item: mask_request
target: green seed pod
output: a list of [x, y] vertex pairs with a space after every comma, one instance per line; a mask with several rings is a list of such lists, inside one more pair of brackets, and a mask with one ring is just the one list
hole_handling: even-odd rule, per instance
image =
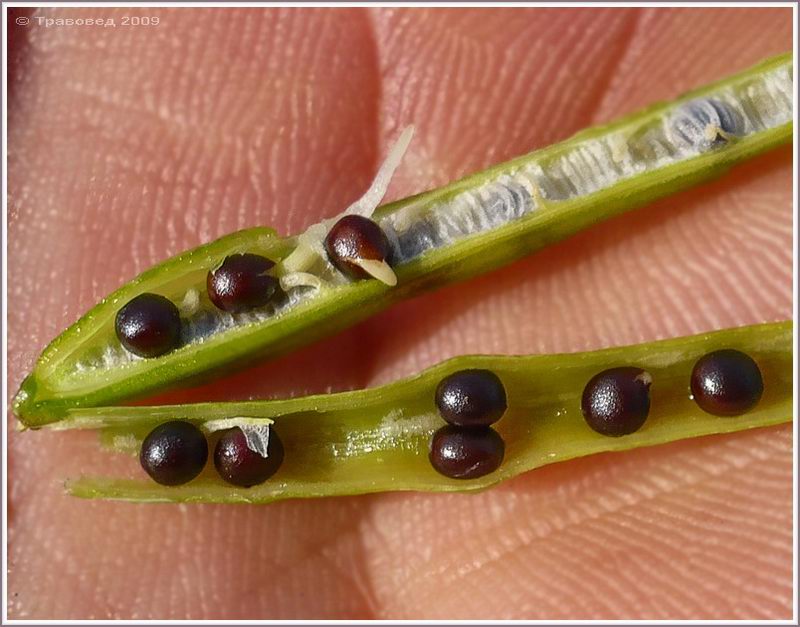
[[[668, 103], [658, 104], [608, 125], [588, 129], [563, 142], [494, 167], [438, 189], [376, 208], [412, 134], [404, 132], [365, 196], [335, 218], [313, 226], [296, 237], [281, 237], [266, 227], [237, 232], [163, 262], [112, 293], [56, 339], [44, 351], [14, 399], [13, 409], [25, 427], [36, 427], [63, 419], [69, 409], [111, 404], [168, 388], [180, 381], [243, 364], [257, 356], [275, 356], [363, 320], [398, 300], [497, 268], [599, 222], [724, 173], [729, 167], [792, 140], [792, 58], [787, 54]], [[229, 256], [247, 252], [276, 262], [272, 272], [286, 296], [250, 311], [234, 313], [216, 308], [206, 294], [206, 276]], [[181, 345], [160, 355], [142, 358], [125, 349], [114, 333], [114, 319], [121, 307], [145, 291], [161, 295], [181, 308]], [[392, 265], [366, 259], [366, 272], [377, 279], [352, 279], [328, 262], [323, 241], [333, 223], [343, 215], [362, 215], [378, 224], [390, 243]]]
[[[102, 441], [112, 449], [137, 455], [143, 439], [156, 425], [177, 419], [193, 422], [206, 433], [238, 427], [253, 435], [252, 450], [267, 454], [268, 427], [272, 421], [284, 447], [277, 479], [244, 488], [231, 485], [215, 473], [205, 473], [184, 486], [162, 487], [149, 479], [81, 478], [67, 482], [69, 492], [80, 497], [151, 501], [182, 501], [263, 503], [277, 500], [404, 490], [447, 492], [480, 489], [543, 465], [605, 451], [619, 451], [705, 435], [729, 432], [787, 422], [792, 419], [792, 322], [727, 329], [694, 336], [584, 353], [523, 356], [464, 356], [448, 360], [413, 377], [378, 388], [284, 400], [149, 407], [117, 407], [70, 410], [68, 419], [49, 425], [49, 429], [100, 429]], [[481, 457], [485, 474], [460, 473], [457, 478], [441, 475], [429, 460], [432, 435], [445, 425], [433, 400], [440, 381], [455, 373], [477, 368], [497, 373], [508, 393], [508, 407], [501, 420], [493, 425], [504, 445], [492, 448], [496, 453]], [[622, 437], [608, 437], [587, 427], [580, 405], [586, 382], [615, 363], [634, 363], [653, 377], [650, 413], [643, 428]], [[708, 353], [733, 346], [757, 360], [764, 379], [764, 394], [757, 406], [740, 416], [720, 417], [704, 412], [689, 396], [686, 384], [696, 362]]]

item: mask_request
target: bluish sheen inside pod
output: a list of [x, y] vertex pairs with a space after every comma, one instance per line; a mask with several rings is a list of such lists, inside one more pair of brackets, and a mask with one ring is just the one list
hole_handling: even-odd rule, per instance
[[741, 136], [745, 131], [745, 123], [742, 114], [730, 105], [720, 100], [711, 98], [693, 100], [679, 107], [670, 119], [670, 128], [671, 134], [675, 141], [686, 147], [706, 148], [724, 143], [729, 140], [724, 135]]

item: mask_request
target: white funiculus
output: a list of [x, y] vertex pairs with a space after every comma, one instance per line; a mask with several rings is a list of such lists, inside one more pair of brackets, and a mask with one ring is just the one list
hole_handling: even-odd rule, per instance
[[[394, 173], [400, 164], [413, 136], [414, 126], [407, 126], [390, 150], [367, 191], [339, 215], [311, 226], [297, 237], [297, 248], [283, 260], [281, 265], [284, 273], [281, 277], [281, 284], [284, 288], [301, 286], [320, 287], [322, 281], [319, 277], [308, 271], [319, 259], [326, 259], [324, 240], [332, 225], [346, 215], [358, 215], [364, 217], [371, 217], [385, 195]], [[397, 279], [391, 267], [384, 261], [354, 259], [350, 261], [360, 266], [370, 275], [388, 285], [396, 285]]]
[[236, 417], [232, 417], [205, 422], [202, 426], [208, 433], [233, 428], [240, 428], [245, 436], [247, 446], [251, 451], [255, 452], [264, 458], [268, 458], [268, 451], [270, 427], [274, 420], [266, 418]]
[[323, 286], [323, 281], [316, 275], [306, 272], [291, 272], [280, 277], [280, 285], [283, 290], [286, 291], [296, 287], [313, 287], [317, 289]]

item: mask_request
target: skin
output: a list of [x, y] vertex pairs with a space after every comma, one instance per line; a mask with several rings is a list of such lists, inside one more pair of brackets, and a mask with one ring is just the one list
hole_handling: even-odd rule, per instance
[[[14, 390], [45, 344], [114, 287], [167, 256], [239, 228], [264, 223], [292, 233], [339, 211], [365, 189], [388, 146], [405, 124], [414, 123], [418, 132], [389, 192], [390, 199], [414, 193], [568, 136], [578, 130], [731, 73], [791, 47], [791, 9], [247, 10], [57, 9], [33, 15], [68, 17], [117, 16], [117, 28], [28, 26], [14, 29], [9, 133], [9, 389]], [[9, 433], [9, 618], [36, 618], [363, 618], [646, 618], [789, 619], [792, 614], [792, 428], [783, 426], [553, 464], [478, 495], [393, 494], [282, 503], [261, 507], [144, 505], [76, 500], [62, 494], [61, 480], [82, 473], [140, 475], [135, 459], [99, 452], [92, 433]], [[612, 221], [496, 273], [404, 303], [363, 324], [299, 352], [200, 388], [167, 394], [149, 403], [276, 397], [367, 386], [402, 377], [455, 354], [483, 352], [516, 353], [584, 350], [792, 317], [791, 151], [787, 148], [741, 167], [726, 178]], [[158, 27], [121, 27], [121, 15], [160, 15]]]

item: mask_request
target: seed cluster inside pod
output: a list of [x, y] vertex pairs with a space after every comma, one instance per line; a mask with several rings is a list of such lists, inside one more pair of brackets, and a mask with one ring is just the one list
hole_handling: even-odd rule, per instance
[[[290, 498], [307, 498], [404, 490], [442, 492], [478, 490], [545, 465], [607, 451], [620, 451], [696, 437], [784, 423], [792, 419], [792, 323], [788, 321], [730, 329], [589, 352], [548, 355], [462, 356], [409, 377], [374, 388], [276, 400], [203, 403], [174, 406], [124, 406], [75, 409], [65, 420], [45, 426], [49, 429], [99, 429], [102, 445], [116, 451], [142, 454], [142, 432], [179, 418], [202, 431], [214, 463], [186, 485], [165, 487], [153, 481], [99, 476], [68, 479], [66, 489], [75, 496], [161, 502], [265, 503]], [[693, 367], [715, 357], [718, 350], [733, 347], [754, 359], [765, 384], [761, 405], [741, 416], [721, 418], [702, 410], [688, 395]], [[642, 369], [653, 377], [650, 413], [639, 430], [619, 437], [597, 434], [580, 415], [588, 380], [601, 380], [625, 364], [623, 384], [643, 384]], [[458, 414], [466, 395], [484, 407], [483, 420], [470, 416], [470, 428]], [[270, 466], [280, 460], [273, 420], [280, 419], [278, 432], [289, 456], [274, 475]], [[497, 397], [496, 381], [503, 383], [508, 408], [498, 422], [492, 422], [503, 405], [485, 400]], [[603, 396], [602, 386], [592, 385], [588, 397]], [[447, 423], [436, 405], [454, 411]], [[454, 400], [443, 393], [452, 383], [458, 392]], [[624, 391], [614, 390], [611, 398], [629, 400]], [[474, 385], [475, 371], [489, 373]], [[600, 408], [616, 407], [617, 400]]]
[[[429, 443], [429, 463], [439, 473], [451, 479], [478, 479], [494, 472], [503, 464], [506, 442], [492, 426], [507, 412], [508, 402], [505, 386], [495, 371], [481, 368], [455, 371], [439, 380], [434, 393], [434, 403], [446, 424], [434, 432]], [[635, 433], [643, 427], [650, 412], [653, 377], [648, 371], [633, 365], [604, 369], [589, 380], [580, 397], [581, 411], [588, 426], [602, 436], [620, 437]], [[222, 431], [214, 447], [214, 465], [220, 478], [231, 485], [247, 488], [262, 484], [279, 471], [285, 456], [283, 443], [266, 419], [225, 418], [203, 422], [207, 432]], [[720, 416], [733, 416], [747, 412], [759, 402], [763, 392], [763, 381], [759, 365], [748, 354], [732, 349], [723, 349], [706, 354], [696, 362], [691, 372], [690, 383], [694, 399], [704, 411]], [[179, 485], [192, 480], [202, 471], [208, 456], [208, 445], [203, 432], [190, 422], [175, 420], [157, 426], [145, 439], [140, 450], [141, 467], [157, 482], [163, 485]]]
[[[701, 98], [662, 105], [447, 186], [376, 210], [395, 165], [390, 157], [366, 195], [345, 212], [292, 238], [257, 228], [199, 247], [152, 268], [99, 305], [48, 348], [18, 395], [32, 428], [75, 417], [72, 409], [135, 410], [111, 405], [187, 377], [231, 364], [261, 349], [293, 350], [300, 343], [296, 338], [331, 332], [409, 292], [473, 275], [512, 260], [503, 250], [521, 255], [656, 196], [670, 193], [681, 180], [700, 180], [779, 143], [790, 121], [792, 81], [785, 62], [781, 69], [706, 88]], [[248, 431], [234, 425], [213, 436], [207, 417], [196, 415], [161, 425], [147, 436], [139, 451], [142, 467], [158, 484], [176, 486], [192, 481], [205, 469], [210, 448], [219, 478], [168, 491], [151, 484], [138, 494], [164, 500], [207, 500], [265, 502], [270, 499], [389, 489], [453, 489], [453, 483], [434, 476], [421, 452], [428, 441], [430, 465], [446, 477], [476, 480], [458, 489], [477, 488], [543, 464], [582, 455], [779, 422], [778, 413], [786, 410], [785, 349], [756, 341], [734, 345], [751, 348], [762, 364], [732, 348], [708, 354], [691, 366], [702, 350], [728, 345], [704, 337], [666, 350], [656, 359], [644, 348], [633, 357], [620, 351], [582, 359], [560, 356], [556, 368], [533, 367], [530, 389], [520, 385], [529, 361], [509, 362], [502, 358], [459, 358], [458, 364], [491, 364], [492, 370], [462, 370], [441, 380], [441, 368], [410, 384], [408, 397], [354, 394], [341, 398], [290, 399], [292, 419], [280, 422], [287, 443], [309, 443], [303, 460], [280, 469], [285, 450], [276, 433], [254, 448]], [[543, 398], [524, 400], [544, 412], [561, 407], [541, 421], [516, 410], [498, 427], [510, 446], [493, 427], [509, 407], [503, 380], [517, 399], [529, 389]], [[141, 425], [157, 424], [151, 415], [138, 424], [126, 417], [101, 436], [126, 439], [129, 449], [137, 449]], [[658, 379], [653, 405], [661, 404], [665, 414], [649, 423], [651, 375], [638, 367], [603, 369], [618, 363], [648, 364]], [[741, 420], [721, 420], [705, 415], [738, 416], [756, 407], [764, 391], [761, 366], [770, 388], [766, 406]], [[131, 495], [130, 486], [95, 483], [96, 495]], [[444, 421], [438, 431], [428, 401], [436, 385], [435, 403]], [[261, 416], [283, 416], [274, 404], [257, 405]], [[230, 404], [220, 403], [210, 409], [228, 420]], [[400, 276], [404, 290], [387, 290], [369, 278], [394, 286]], [[595, 436], [590, 429], [609, 437], [630, 436], [643, 428], [647, 433], [621, 440]], [[271, 479], [279, 479], [260, 490], [242, 491]], [[687, 382], [697, 407], [686, 399]], [[575, 414], [580, 405], [588, 427]]]
[[[214, 448], [214, 465], [218, 474], [225, 482], [238, 487], [249, 488], [263, 483], [278, 471], [284, 459], [284, 445], [270, 424], [255, 427], [248, 425], [227, 427], [242, 420], [234, 418], [206, 422], [203, 427], [209, 432], [222, 430]], [[144, 470], [158, 483], [168, 486], [185, 484], [197, 477], [205, 466], [208, 456], [208, 443], [202, 430], [189, 421], [173, 420], [159, 425], [148, 434], [141, 445], [139, 459]]]
[[[181, 309], [163, 295], [143, 293], [133, 298], [120, 309], [115, 320], [116, 336], [125, 349], [140, 357], [151, 358], [160, 356], [180, 347], [187, 328], [181, 317]], [[208, 272], [206, 286], [208, 297], [217, 309], [230, 313], [244, 313], [263, 307], [281, 298], [283, 294], [278, 278], [268, 273], [275, 265], [273, 261], [263, 256], [249, 253], [226, 256], [221, 264]], [[199, 297], [195, 291], [189, 290], [181, 306], [193, 315], [199, 307]]]
[[[764, 386], [761, 371], [755, 360], [744, 352], [733, 349], [721, 349], [704, 355], [695, 363], [690, 376], [689, 386], [692, 398], [703, 411], [717, 416], [738, 416], [750, 411], [758, 404], [763, 394]], [[605, 370], [594, 376], [586, 385], [582, 396], [581, 409], [587, 424], [594, 430], [606, 436], [623, 436], [636, 432], [645, 424], [650, 410], [650, 387], [654, 379], [647, 371], [634, 367], [619, 367]]]
[[[605, 219], [712, 176], [723, 169], [790, 140], [794, 87], [789, 54], [668, 103], [664, 103], [465, 178], [439, 189], [377, 207], [410, 136], [405, 131], [365, 195], [345, 211], [294, 236], [281, 237], [267, 229], [255, 228], [221, 238], [158, 264], [96, 306], [47, 347], [14, 399], [14, 410], [29, 427], [61, 419], [69, 407], [108, 405], [168, 388], [191, 377], [276, 350], [292, 350], [311, 338], [347, 326], [401, 298], [414, 295], [419, 287], [444, 284], [489, 270]], [[268, 274], [278, 281], [284, 295], [258, 307], [214, 304], [204, 284], [208, 271], [229, 256], [257, 254], [276, 262]], [[170, 298], [182, 312], [179, 339], [153, 350], [139, 350], [114, 335], [111, 323], [120, 305], [139, 293], [138, 287]], [[360, 269], [390, 285], [399, 278], [408, 289], [383, 291], [375, 282], [351, 276], [334, 266], [324, 244], [335, 223], [348, 214], [368, 219], [379, 226], [390, 247], [383, 259], [360, 258]]]
[[[157, 357], [231, 327], [261, 321], [297, 303], [311, 287], [312, 292], [343, 277], [348, 281], [376, 278], [388, 286], [395, 286], [398, 280], [391, 266], [393, 249], [382, 227], [369, 218], [382, 199], [394, 172], [398, 166], [413, 134], [413, 127], [407, 127], [393, 147], [366, 193], [343, 212], [339, 218], [314, 224], [298, 237], [295, 249], [276, 267], [274, 260], [252, 252], [230, 254], [206, 274], [206, 294], [215, 309], [230, 316], [224, 320], [212, 311], [204, 310], [196, 288], [186, 290], [182, 306], [191, 316], [191, 320], [181, 321], [179, 308], [166, 297], [153, 294], [142, 294], [134, 298], [117, 313], [116, 335], [123, 347], [138, 357]], [[106, 352], [102, 363], [114, 360], [113, 349]], [[322, 258], [329, 264], [328, 269], [316, 267]], [[87, 363], [80, 369], [87, 370], [101, 364]], [[268, 305], [273, 310], [259, 314]]]
[[507, 409], [506, 391], [500, 379], [494, 372], [484, 369], [468, 369], [453, 373], [442, 380], [435, 391], [435, 403], [441, 416], [448, 424], [435, 432], [430, 442], [429, 459], [432, 466], [441, 474], [454, 479], [474, 479], [495, 471], [502, 463], [505, 451], [505, 444], [501, 436], [490, 426], [499, 420]]
[[[647, 170], [689, 158], [783, 121], [775, 117], [775, 107], [765, 107], [764, 102], [783, 102], [791, 80], [778, 71], [761, 84], [756, 84], [761, 95], [751, 94], [746, 97], [725, 92], [713, 97], [699, 98], [680, 104], [666, 116], [662, 125], [643, 128], [641, 133], [611, 133], [605, 138], [585, 141], [579, 147], [500, 175], [479, 188], [464, 191], [445, 203], [423, 209], [413, 203], [398, 213], [378, 220], [373, 214], [411, 138], [411, 129], [406, 129], [390, 152], [367, 193], [336, 218], [313, 225], [298, 237], [297, 247], [282, 263], [279, 280], [285, 291], [312, 287], [312, 292], [340, 279], [319, 268], [318, 259], [325, 260], [348, 281], [375, 278], [393, 287], [397, 282], [393, 267], [413, 260], [429, 250], [449, 245], [462, 238], [491, 230], [545, 208], [545, 203], [562, 201], [588, 195]], [[218, 305], [221, 310], [235, 313], [250, 310]], [[597, 163], [614, 163], [614, 168], [598, 168]]]

